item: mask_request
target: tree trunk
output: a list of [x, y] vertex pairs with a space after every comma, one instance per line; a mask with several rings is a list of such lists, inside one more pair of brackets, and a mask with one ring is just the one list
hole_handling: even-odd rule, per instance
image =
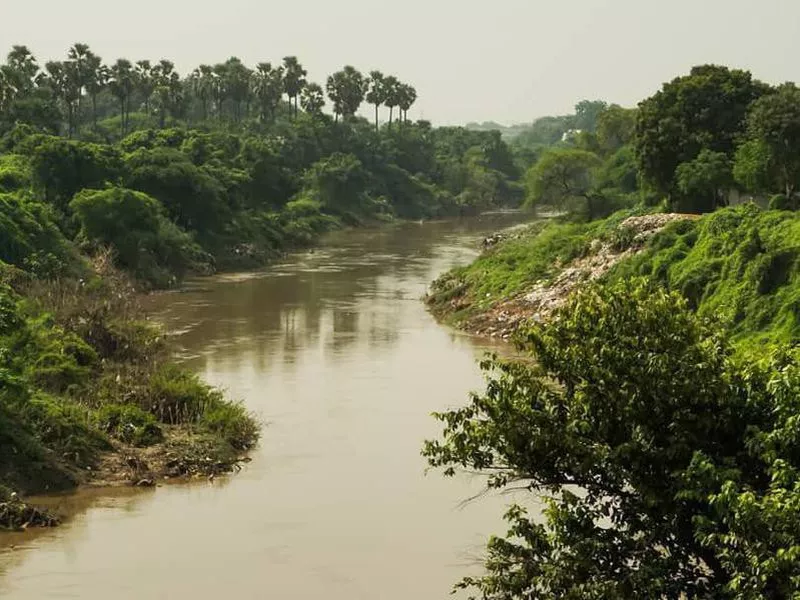
[[92, 98], [92, 103], [93, 123], [93, 128], [96, 132], [97, 130], [97, 95], [93, 93]]
[[73, 132], [75, 128], [75, 115], [74, 117], [75, 108], [73, 103], [69, 101], [68, 106], [68, 138], [71, 139], [73, 135]]
[[75, 116], [75, 129], [76, 134], [80, 125], [81, 115], [82, 103], [81, 99], [82, 95], [82, 91], [79, 91], [77, 102], [77, 108]]
[[379, 132], [379, 121], [378, 123], [379, 117], [379, 105], [377, 102], [375, 105], [375, 123], [376, 133]]
[[391, 128], [393, 117], [393, 106], [390, 106], [390, 113], [389, 124], [389, 128]]

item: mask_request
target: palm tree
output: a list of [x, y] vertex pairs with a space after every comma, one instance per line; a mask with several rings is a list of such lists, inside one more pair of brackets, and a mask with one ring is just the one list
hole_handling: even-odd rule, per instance
[[102, 64], [102, 58], [90, 52], [86, 59], [88, 77], [86, 81], [86, 88], [92, 100], [92, 112], [93, 128], [97, 131], [97, 97], [106, 87], [110, 78], [110, 72], [108, 68]]
[[212, 89], [217, 108], [217, 114], [219, 119], [221, 120], [223, 116], [223, 109], [225, 100], [229, 97], [229, 91], [227, 87], [227, 66], [224, 64], [218, 64], [213, 67], [213, 84]]
[[353, 67], [348, 65], [328, 78], [326, 85], [327, 92], [334, 105], [334, 112], [337, 117], [340, 113], [344, 119], [353, 117], [364, 99], [368, 86], [368, 80], [357, 70]]
[[375, 106], [375, 125], [376, 133], [379, 129], [379, 107], [386, 101], [386, 88], [384, 84], [384, 75], [379, 71], [375, 70], [375, 71], [370, 72], [369, 81], [370, 88], [366, 96], [366, 101]]
[[141, 60], [136, 62], [135, 71], [135, 87], [142, 96], [146, 114], [150, 115], [150, 102], [154, 91], [155, 85], [153, 71], [153, 66], [149, 60]]
[[190, 77], [192, 93], [201, 101], [204, 121], [208, 119], [208, 101], [214, 96], [214, 73], [212, 67], [204, 64], [196, 68], [193, 72]]
[[253, 79], [253, 93], [259, 105], [260, 111], [260, 116], [262, 121], [273, 120], [275, 115], [275, 111], [280, 101], [284, 88], [284, 72], [283, 67], [274, 68], [270, 63], [264, 62], [258, 64]]
[[88, 65], [88, 60], [91, 53], [89, 45], [81, 43], [75, 43], [68, 51], [68, 59], [74, 64], [67, 69], [70, 71], [76, 97], [76, 104], [77, 124], [79, 127], [82, 114], [82, 103], [83, 91], [90, 76]]
[[231, 57], [225, 64], [225, 85], [228, 91], [230, 97], [234, 103], [234, 120], [240, 123], [242, 116], [242, 104], [246, 102], [249, 104], [252, 87], [252, 72], [237, 57]]
[[399, 85], [398, 105], [402, 112], [401, 117], [403, 122], [407, 122], [408, 116], [408, 111], [415, 102], [417, 98], [417, 92], [411, 85], [403, 83]]
[[181, 97], [181, 89], [180, 76], [174, 70], [174, 63], [168, 60], [161, 60], [158, 64], [153, 67], [151, 71], [154, 90], [158, 106], [159, 120], [159, 124], [160, 128], [164, 128], [166, 123], [166, 113], [169, 111], [174, 117]]
[[325, 104], [323, 88], [315, 83], [310, 83], [302, 90], [300, 103], [305, 112], [315, 117], [319, 117]]
[[390, 108], [389, 127], [391, 127], [393, 118], [393, 109], [400, 104], [400, 86], [402, 85], [395, 76], [387, 76], [384, 83], [386, 91], [385, 102], [386, 106]]
[[133, 67], [130, 61], [126, 59], [118, 59], [116, 63], [111, 67], [110, 72], [111, 78], [109, 84], [109, 88], [111, 92], [120, 102], [121, 128], [123, 137], [127, 132], [130, 109], [130, 98], [134, 88], [134, 76]]
[[29, 92], [33, 87], [35, 77], [39, 71], [39, 67], [35, 58], [31, 52], [26, 46], [20, 45], [14, 45], [7, 56], [7, 65], [5, 65], [6, 77], [11, 87], [19, 94]]
[[306, 78], [307, 72], [298, 61], [297, 57], [293, 56], [286, 56], [283, 60], [285, 74], [284, 77], [284, 90], [289, 98], [290, 104], [294, 101], [294, 116], [297, 117], [298, 105], [298, 96], [306, 84]]

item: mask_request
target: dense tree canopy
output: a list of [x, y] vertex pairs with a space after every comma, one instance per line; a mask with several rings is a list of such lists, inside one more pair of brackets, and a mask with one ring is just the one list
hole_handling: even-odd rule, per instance
[[576, 296], [546, 325], [533, 325], [520, 334], [519, 347], [535, 361], [488, 360], [484, 365], [489, 381], [485, 394], [475, 396], [467, 407], [437, 415], [444, 424], [443, 439], [427, 443], [424, 451], [432, 466], [443, 467], [448, 475], [462, 469], [486, 473], [489, 487], [526, 489], [545, 501], [544, 521], [530, 517], [523, 506], [513, 506], [508, 515], [509, 535], [490, 539], [485, 576], [466, 579], [463, 584], [485, 599], [538, 598], [787, 598], [798, 592], [798, 531], [795, 511], [798, 505], [796, 413], [800, 389], [800, 364], [796, 356], [781, 352], [754, 366], [732, 357], [728, 338], [690, 311], [680, 295], [656, 290], [644, 283], [624, 281], [614, 286], [590, 287]]
[[754, 80], [749, 72], [713, 65], [694, 67], [690, 74], [666, 83], [658, 93], [640, 103], [636, 126], [636, 150], [642, 174], [657, 191], [664, 194], [678, 194], [675, 177], [679, 165], [695, 160], [702, 150], [722, 153], [732, 160], [737, 140], [745, 129], [745, 118], [751, 103], [768, 91], [767, 85]]
[[[493, 132], [462, 134], [461, 128], [439, 130], [408, 118], [417, 95], [413, 87], [394, 76], [372, 71], [369, 77], [351, 65], [329, 76], [325, 88], [311, 81], [299, 58], [287, 55], [280, 64], [262, 62], [251, 68], [235, 56], [215, 64], [200, 65], [183, 78], [168, 59], [155, 61], [121, 58], [108, 65], [85, 44], [74, 44], [64, 60], [40, 65], [27, 47], [14, 47], [0, 73], [0, 191], [26, 196], [24, 201], [49, 207], [65, 238], [92, 252], [111, 247], [120, 266], [159, 286], [178, 278], [191, 268], [253, 266], [293, 245], [309, 243], [325, 229], [377, 219], [430, 217], [471, 212], [519, 202], [518, 170], [506, 144]], [[159, 215], [142, 221], [151, 232], [133, 228], [128, 238], [111, 230], [103, 236], [96, 225], [103, 210], [114, 216], [110, 222], [130, 223], [142, 214]], [[374, 128], [357, 115], [365, 101], [375, 107]], [[214, 257], [198, 259], [195, 244]], [[388, 124], [381, 125], [381, 109], [388, 110]], [[326, 92], [334, 118], [326, 114]], [[393, 124], [395, 109], [401, 111], [398, 125]]]

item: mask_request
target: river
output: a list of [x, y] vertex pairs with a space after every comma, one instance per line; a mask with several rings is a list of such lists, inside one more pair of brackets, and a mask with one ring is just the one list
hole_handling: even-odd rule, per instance
[[481, 236], [519, 221], [520, 215], [498, 214], [472, 219], [339, 232], [314, 251], [301, 252], [259, 273], [221, 276], [194, 282], [181, 291], [149, 298], [153, 315], [174, 333], [188, 365], [244, 403], [264, 422], [263, 439], [244, 471], [229, 478], [141, 490], [90, 491], [48, 500], [71, 518], [61, 527], [41, 533], [11, 536], [0, 542], [0, 597], [10, 599], [79, 598], [83, 600], [133, 599], [221, 599], [432, 600], [447, 598], [454, 582], [477, 569], [487, 535], [505, 532], [501, 516], [510, 498], [491, 496], [463, 503], [482, 489], [482, 479], [465, 475], [445, 480], [438, 471], [427, 474], [420, 450], [424, 439], [436, 436], [441, 429], [429, 413], [465, 403], [468, 392], [483, 387], [476, 361], [486, 349], [485, 343], [437, 325], [420, 300], [431, 280], [447, 269], [473, 260]]

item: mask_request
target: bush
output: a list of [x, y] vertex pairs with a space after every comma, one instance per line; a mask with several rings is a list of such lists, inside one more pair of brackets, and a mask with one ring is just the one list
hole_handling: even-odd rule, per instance
[[254, 446], [259, 437], [259, 429], [257, 423], [242, 405], [229, 402], [221, 401], [206, 411], [201, 420], [201, 424], [205, 426], [208, 430], [226, 441], [234, 448], [238, 450], [247, 450]]
[[170, 365], [161, 369], [152, 375], [149, 382], [149, 411], [160, 421], [168, 424], [197, 423], [208, 410], [219, 405], [222, 401], [222, 394], [201, 381], [196, 375], [184, 369], [174, 365]]
[[56, 277], [81, 273], [80, 259], [59, 230], [48, 207], [32, 200], [23, 191], [13, 193], [0, 193], [0, 260], [18, 267], [40, 277]]
[[81, 225], [81, 237], [96, 246], [108, 245], [113, 248], [119, 266], [132, 272], [141, 279], [163, 288], [173, 280], [182, 278], [189, 271], [207, 272], [211, 269], [209, 257], [188, 235], [167, 219], [159, 202], [146, 194], [122, 188], [112, 188], [103, 190], [85, 190], [78, 194], [70, 204]]
[[111, 404], [103, 407], [97, 412], [96, 417], [99, 427], [108, 434], [126, 443], [139, 447], [150, 446], [163, 441], [164, 435], [155, 418], [152, 414], [146, 412], [135, 406], [127, 405]]

